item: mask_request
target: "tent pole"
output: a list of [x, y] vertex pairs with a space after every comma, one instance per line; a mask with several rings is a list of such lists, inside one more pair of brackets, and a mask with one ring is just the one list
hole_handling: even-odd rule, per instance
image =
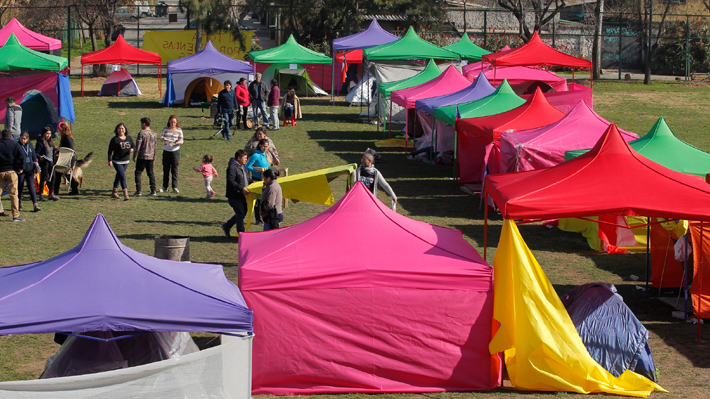
[[485, 192], [481, 194], [484, 196], [485, 205], [484, 210], [484, 242], [483, 247], [484, 257], [484, 261], [487, 262], [487, 241], [488, 219], [488, 211], [487, 202], [488, 198], [487, 193], [486, 195]]
[[646, 259], [646, 282], [645, 287], [647, 291], [649, 289], [649, 285], [650, 263], [650, 224], [651, 223], [647, 224], [647, 232]]
[[332, 66], [331, 75], [331, 96], [332, 104], [334, 107], [334, 100], [335, 74], [335, 53], [336, 52], [332, 51], [333, 56], [331, 66]]
[[158, 70], [159, 88], [159, 96], [162, 97], [162, 64], [159, 64], [158, 66]]
[[699, 249], [700, 253], [698, 255], [699, 263], [698, 268], [699, 286], [698, 311], [696, 316], [697, 322], [697, 334], [696, 341], [700, 341], [701, 317], [700, 318], [701, 312], [702, 300], [703, 288], [702, 275], [703, 269], [704, 247], [704, 223], [702, 220], [700, 223], [700, 242]]
[[436, 119], [432, 119], [432, 124], [431, 145], [429, 153], [430, 155], [429, 159], [430, 165], [431, 166], [432, 165], [434, 149], [434, 137], [435, 133], [438, 134], [438, 127], [436, 123]]
[[454, 151], [454, 160], [453, 177], [455, 181], [457, 177], [457, 165], [458, 161], [457, 154], [458, 134], [458, 131], [455, 130], [455, 134]]
[[[392, 128], [392, 122], [390, 119], [389, 126], [389, 137], [391, 140]], [[390, 107], [389, 114], [391, 120], [392, 118], [392, 104], [391, 95], [390, 98]]]

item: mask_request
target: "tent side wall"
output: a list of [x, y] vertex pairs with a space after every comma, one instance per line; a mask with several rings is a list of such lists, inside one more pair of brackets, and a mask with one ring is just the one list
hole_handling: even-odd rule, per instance
[[[248, 74], [236, 73], [224, 73], [209, 75], [210, 74], [192, 73], [177, 73], [172, 75], [172, 83], [175, 97], [173, 100], [173, 104], [183, 104], [185, 100], [185, 93], [189, 85], [194, 81], [200, 78], [207, 77], [214, 79], [221, 84], [225, 80], [231, 80], [234, 86], [241, 77], [248, 78]], [[166, 88], [166, 93], [168, 92], [170, 88]]]
[[296, 394], [325, 394], [355, 392], [375, 393], [394, 392], [427, 392], [488, 390], [498, 386], [500, 365], [498, 356], [489, 354], [488, 346], [491, 336], [493, 291], [418, 289], [392, 287], [295, 290], [242, 290], [245, 300], [255, 314], [255, 335], [259, 337], [254, 344], [253, 375], [253, 394], [291, 395]]
[[[48, 72], [32, 73], [26, 73], [6, 74], [0, 75], [0, 96], [3, 100], [8, 97], [14, 97], [16, 103], [20, 104], [27, 92], [34, 89], [40, 91], [46, 95], [56, 104], [58, 104], [57, 73], [49, 71]], [[4, 101], [0, 101], [0, 121], [4, 121], [6, 109], [6, 105]]]

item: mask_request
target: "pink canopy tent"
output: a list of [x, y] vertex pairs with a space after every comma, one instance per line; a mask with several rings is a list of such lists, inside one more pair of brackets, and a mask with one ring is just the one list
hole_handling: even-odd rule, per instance
[[[12, 18], [0, 31], [0, 46], [5, 43], [13, 32], [22, 45], [36, 51], [61, 55], [61, 49], [62, 45], [60, 40], [46, 36], [33, 31], [23, 26], [16, 18]], [[58, 54], [55, 50], [59, 50]]]
[[254, 333], [259, 339], [253, 341], [252, 394], [299, 395], [345, 393], [426, 392], [488, 390], [498, 386], [501, 378], [500, 358], [489, 353], [488, 345], [492, 336], [492, 268], [482, 260], [477, 251], [463, 239], [461, 231], [435, 226], [410, 219], [391, 210], [370, 193], [360, 182], [340, 200], [320, 215], [297, 225], [265, 232], [240, 234], [239, 251], [239, 285], [246, 302], [255, 315]]
[[[565, 113], [569, 113], [582, 100], [589, 108], [593, 109], [593, 92], [591, 88], [580, 84], [572, 82], [567, 85], [568, 90], [566, 91], [544, 93], [545, 97], [552, 106]], [[522, 98], [529, 99], [532, 94], [528, 94], [526, 95], [521, 95]]]
[[[564, 162], [565, 151], [575, 149], [585, 149], [593, 147], [610, 126], [609, 122], [597, 114], [585, 103], [580, 101], [574, 109], [558, 121], [549, 125], [534, 129], [508, 132], [502, 132], [500, 142], [500, 173], [506, 173], [540, 169], [557, 165]], [[638, 134], [618, 129], [626, 142], [638, 139]]]
[[488, 64], [484, 64], [481, 62], [476, 62], [463, 67], [463, 73], [466, 78], [471, 81], [475, 80], [482, 71], [486, 76], [491, 84], [498, 86], [503, 80], [507, 79], [510, 84], [513, 85], [533, 80], [545, 82], [551, 85], [558, 92], [568, 90], [566, 79], [556, 75], [555, 73], [539, 68], [535, 67], [515, 66], [511, 67], [499, 67], [495, 68]]

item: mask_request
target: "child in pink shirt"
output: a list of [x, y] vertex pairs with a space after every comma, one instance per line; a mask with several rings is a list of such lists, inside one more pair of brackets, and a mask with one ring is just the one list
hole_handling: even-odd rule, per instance
[[201, 172], [203, 176], [207, 195], [206, 194], [206, 199], [211, 199], [215, 194], [211, 187], [211, 183], [214, 177], [218, 177], [218, 173], [212, 165], [213, 159], [212, 155], [204, 155], [201, 166], [198, 168], [196, 167], [192, 169], [197, 172]]

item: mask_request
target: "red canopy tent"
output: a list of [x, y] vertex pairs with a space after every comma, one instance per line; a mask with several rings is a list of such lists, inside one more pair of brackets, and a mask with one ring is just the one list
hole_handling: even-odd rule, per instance
[[459, 167], [459, 180], [463, 182], [474, 182], [482, 180], [486, 164], [489, 163], [490, 173], [499, 173], [500, 136], [502, 132], [532, 129], [548, 125], [558, 121], [566, 115], [550, 104], [541, 90], [537, 88], [534, 94], [522, 105], [509, 111], [498, 114], [482, 117], [457, 120], [455, 124], [457, 135], [457, 160]]
[[162, 66], [162, 59], [157, 53], [141, 50], [128, 44], [125, 40], [122, 35], [119, 35], [114, 44], [104, 49], [83, 54], [81, 58], [82, 70], [81, 79], [82, 77], [82, 97], [84, 97], [84, 83], [83, 66], [97, 64], [152, 64], [158, 66], [158, 78], [160, 95], [162, 96], [161, 78]]
[[536, 30], [530, 40], [525, 44], [509, 51], [501, 52], [485, 55], [481, 58], [483, 63], [489, 63], [495, 67], [502, 66], [537, 66], [560, 67], [568, 67], [586, 69], [590, 71], [590, 81], [591, 77], [592, 62], [587, 60], [570, 55], [555, 49], [545, 44], [541, 39], [538, 32]]

